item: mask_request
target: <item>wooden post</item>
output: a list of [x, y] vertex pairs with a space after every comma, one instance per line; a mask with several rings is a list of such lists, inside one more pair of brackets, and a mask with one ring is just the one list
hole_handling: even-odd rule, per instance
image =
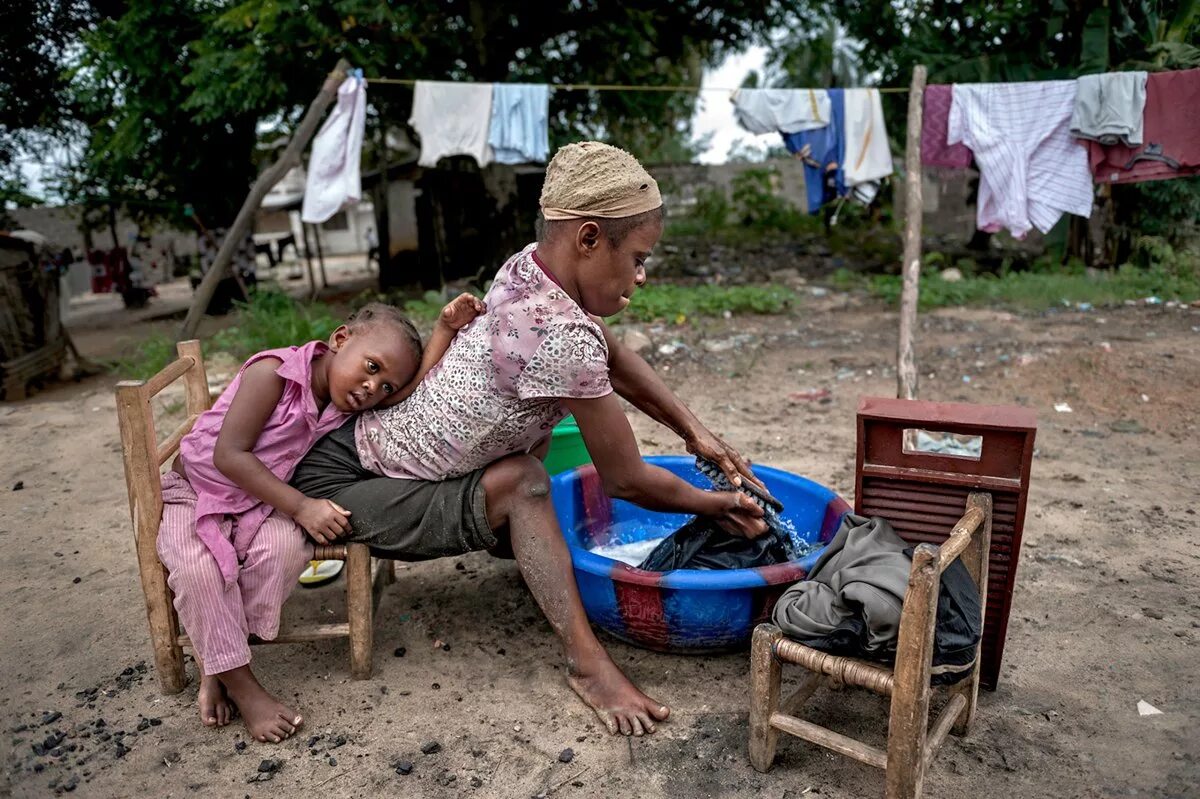
[[302, 234], [305, 245], [305, 259], [310, 287], [310, 301], [315, 300], [319, 292], [316, 281], [312, 258], [312, 246], [310, 240], [310, 225], [301, 221], [301, 226]]
[[322, 289], [328, 289], [329, 283], [326, 272], [322, 246], [320, 240], [320, 229], [317, 225], [313, 225], [312, 228], [314, 241], [315, 241], [322, 284]]
[[779, 709], [780, 697], [781, 666], [773, 651], [774, 646], [782, 637], [782, 633], [775, 625], [759, 624], [753, 633], [751, 651], [751, 693], [749, 753], [752, 767], [762, 773], [770, 769], [775, 756], [778, 735], [778, 731], [771, 723], [771, 717]]
[[326, 109], [336, 98], [337, 91], [350, 66], [348, 61], [341, 59], [325, 81], [320, 91], [309, 107], [279, 160], [259, 175], [224, 240], [211, 267], [197, 288], [187, 315], [177, 337], [180, 341], [192, 338], [220, 280], [224, 277], [236, 249], [240, 246], [263, 199], [271, 188], [291, 169], [301, 163], [301, 154], [316, 131]]
[[923, 95], [926, 82], [926, 68], [922, 65], [915, 65], [908, 100], [907, 129], [905, 160], [905, 231], [902, 268], [903, 280], [900, 309], [897, 374], [898, 387], [897, 396], [903, 399], [916, 399], [918, 395], [918, 377], [914, 348], [914, 332], [916, 324], [919, 280], [920, 275], [923, 204], [920, 147], [923, 112]]
[[352, 679], [369, 679], [372, 669], [373, 631], [373, 614], [374, 608], [371, 572], [371, 557], [368, 547], [363, 544], [352, 543], [347, 545], [346, 564], [346, 594]]
[[135, 547], [150, 629], [156, 669], [163, 692], [172, 694], [182, 691], [186, 683], [182, 652], [177, 637], [177, 620], [172, 603], [165, 569], [157, 556], [156, 541], [161, 518], [162, 500], [154, 425], [147, 398], [150, 391], [142, 381], [123, 381], [117, 384], [117, 405], [126, 478], [135, 537]]
[[926, 746], [934, 629], [939, 585], [938, 548], [928, 544], [920, 544], [914, 550], [909, 580], [902, 610], [895, 663], [894, 684], [889, 718], [885, 799], [917, 799], [921, 795], [926, 767]]

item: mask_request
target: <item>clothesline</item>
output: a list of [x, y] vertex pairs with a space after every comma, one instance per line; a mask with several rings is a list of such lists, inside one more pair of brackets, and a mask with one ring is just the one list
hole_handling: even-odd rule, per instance
[[[737, 91], [737, 88], [696, 86], [692, 85], [636, 85], [614, 84], [546, 84], [554, 91], [602, 91], [687, 92], [714, 91], [728, 93]], [[367, 77], [368, 84], [385, 84], [413, 86], [419, 81], [414, 79]], [[910, 89], [903, 87], [862, 87], [872, 88], [881, 93], [908, 93]], [[482, 83], [477, 81], [449, 81], [454, 83], [469, 84]]]

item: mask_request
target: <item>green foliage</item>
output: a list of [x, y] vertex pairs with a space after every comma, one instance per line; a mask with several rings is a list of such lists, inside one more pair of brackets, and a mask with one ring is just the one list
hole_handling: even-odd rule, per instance
[[[259, 351], [303, 344], [314, 339], [327, 339], [341, 322], [330, 313], [328, 307], [319, 303], [304, 304], [281, 292], [268, 290], [258, 290], [248, 303], [236, 303], [233, 326], [221, 330], [203, 344], [206, 353], [225, 352], [240, 362]], [[119, 374], [143, 379], [152, 375], [175, 357], [175, 342], [165, 334], [145, 339], [131, 355], [117, 362], [113, 370]]]
[[[946, 258], [938, 252], [926, 256], [919, 289], [919, 308], [926, 309], [950, 306], [973, 305], [1039, 310], [1061, 305], [1088, 303], [1095, 306], [1115, 304], [1154, 296], [1164, 300], [1192, 301], [1200, 297], [1200, 254], [1178, 251], [1160, 237], [1142, 237], [1136, 244], [1132, 262], [1110, 272], [1089, 271], [1076, 260], [1065, 267], [1037, 261], [1030, 271], [1001, 270], [999, 274], [971, 274], [964, 268], [964, 279], [949, 282], [940, 276]], [[865, 289], [891, 305], [899, 304], [903, 278], [898, 275], [863, 275], [841, 270], [834, 275], [834, 284], [843, 289]]]
[[724, 191], [716, 187], [704, 187], [696, 191], [695, 204], [689, 214], [707, 229], [723, 228], [728, 222], [732, 207]]
[[735, 217], [742, 226], [761, 231], [778, 231], [785, 232], [806, 226], [806, 214], [783, 197], [778, 196], [774, 191], [773, 182], [778, 179], [777, 174], [769, 168], [745, 170], [732, 180], [732, 195]]
[[785, 312], [796, 300], [795, 294], [786, 287], [771, 285], [748, 285], [738, 286], [653, 284], [642, 288], [635, 293], [629, 306], [614, 321], [663, 321], [680, 323], [693, 318], [722, 316], [726, 311], [737, 314], [776, 314]]

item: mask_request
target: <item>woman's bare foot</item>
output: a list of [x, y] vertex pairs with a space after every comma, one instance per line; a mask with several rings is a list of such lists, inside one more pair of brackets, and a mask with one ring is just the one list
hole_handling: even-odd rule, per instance
[[605, 657], [571, 671], [567, 678], [568, 683], [586, 704], [594, 710], [611, 734], [640, 735], [656, 732], [656, 721], [665, 721], [670, 713], [669, 708], [645, 695], [631, 682], [609, 658]]
[[228, 696], [236, 705], [251, 736], [257, 741], [278, 743], [290, 736], [303, 724], [303, 719], [297, 712], [277, 700], [260, 685], [247, 665], [222, 673], [219, 677], [227, 692]]
[[227, 697], [226, 690], [216, 675], [202, 675], [200, 679], [198, 702], [201, 721], [205, 726], [214, 727], [222, 727], [228, 725], [233, 716], [233, 708]]

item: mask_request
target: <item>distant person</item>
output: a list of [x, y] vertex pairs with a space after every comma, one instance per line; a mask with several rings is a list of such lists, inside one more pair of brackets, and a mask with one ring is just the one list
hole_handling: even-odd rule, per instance
[[542, 463], [554, 424], [573, 413], [607, 492], [648, 509], [709, 517], [730, 533], [754, 539], [766, 531], [762, 510], [743, 493], [705, 491], [644, 460], [617, 393], [682, 436], [689, 451], [718, 462], [735, 485], [754, 477], [740, 455], [709, 431], [636, 354], [619, 343], [598, 318], [619, 313], [646, 279], [644, 265], [663, 230], [662, 200], [656, 183], [631, 154], [596, 141], [562, 147], [548, 166], [541, 197], [542, 223], [538, 240], [512, 256], [500, 269], [485, 299], [486, 312], [456, 337], [446, 356], [406, 401], [346, 423], [317, 443], [297, 468], [292, 484], [311, 496], [324, 497], [351, 511], [348, 539], [368, 543], [376, 554], [414, 561], [481, 550], [513, 552], [527, 586], [564, 648], [567, 682], [613, 734], [643, 735], [667, 718], [670, 708], [644, 694], [615, 664], [590, 627], [550, 495], [548, 475]]
[[445, 307], [423, 354], [418, 332], [396, 307], [371, 302], [334, 331], [329, 340], [261, 352], [251, 357], [215, 404], [183, 439], [173, 469], [163, 474], [163, 511], [157, 546], [180, 619], [193, 644], [201, 676], [198, 699], [201, 721], [206, 726], [228, 725], [235, 705], [254, 740], [279, 743], [303, 724], [302, 715], [264, 689], [250, 669], [249, 633], [269, 641], [278, 635], [281, 607], [314, 554], [311, 538], [322, 545], [346, 533], [350, 512], [330, 500], [304, 494], [287, 484], [297, 463], [315, 440], [354, 414], [407, 397], [448, 348], [456, 332], [484, 309], [478, 299], [464, 294]]

